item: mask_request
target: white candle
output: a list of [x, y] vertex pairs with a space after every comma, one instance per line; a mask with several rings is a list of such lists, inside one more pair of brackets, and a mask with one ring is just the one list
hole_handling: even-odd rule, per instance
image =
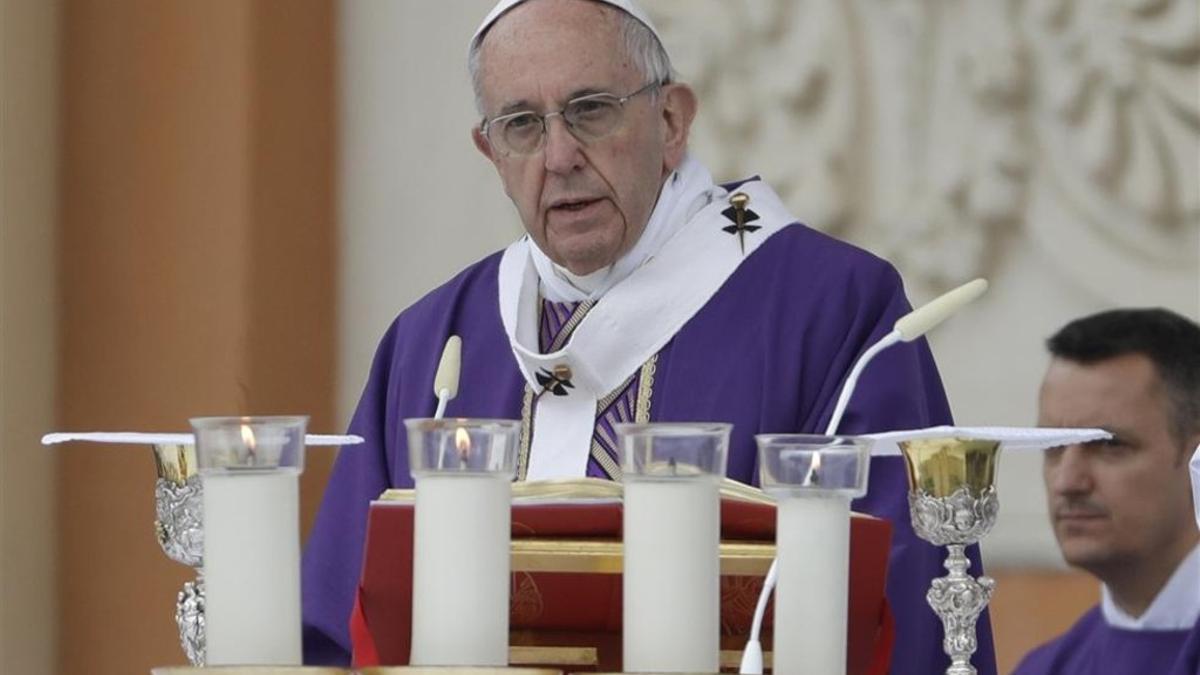
[[847, 640], [850, 509], [849, 499], [836, 495], [779, 495], [776, 532], [778, 572], [774, 609], [774, 673], [819, 673], [823, 675], [843, 675], [846, 671]]
[[427, 666], [506, 666], [508, 661], [511, 501], [510, 476], [503, 474], [455, 474], [449, 471], [424, 473], [415, 478], [415, 505], [411, 665]]
[[203, 493], [204, 571], [206, 594], [206, 665], [297, 665], [301, 663], [300, 567], [298, 470], [292, 469], [202, 472]]
[[718, 487], [712, 476], [656, 480], [631, 480], [627, 474], [624, 491], [623, 670], [627, 672], [718, 672], [720, 595], [719, 560], [720, 513]]

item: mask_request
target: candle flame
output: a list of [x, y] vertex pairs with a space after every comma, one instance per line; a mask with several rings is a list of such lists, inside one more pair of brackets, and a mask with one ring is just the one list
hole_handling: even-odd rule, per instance
[[243, 442], [252, 450], [256, 447], [256, 440], [255, 435], [252, 429], [249, 425], [241, 425], [240, 429]]
[[471, 446], [470, 436], [465, 428], [459, 426], [455, 433], [455, 444], [459, 454], [460, 461], [464, 466], [467, 462]]

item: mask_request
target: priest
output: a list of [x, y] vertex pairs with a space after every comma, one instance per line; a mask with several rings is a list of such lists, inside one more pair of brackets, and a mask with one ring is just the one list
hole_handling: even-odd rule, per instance
[[[349, 642], [347, 626], [360, 569], [368, 502], [387, 488], [411, 485], [403, 418], [432, 416], [436, 402], [430, 391], [442, 346], [451, 334], [462, 337], [462, 384], [446, 415], [520, 419], [523, 423], [518, 480], [587, 476], [621, 479], [614, 423], [655, 421], [719, 421], [733, 423], [728, 476], [749, 483], [757, 483], [755, 433], [824, 431], [853, 362], [910, 309], [898, 273], [886, 262], [798, 223], [764, 180], [756, 178], [720, 185], [687, 150], [689, 128], [698, 106], [693, 89], [675, 80], [668, 57], [647, 15], [630, 0], [504, 0], [487, 16], [470, 43], [468, 63], [482, 120], [470, 133], [480, 153], [493, 164], [528, 233], [521, 240], [469, 267], [400, 314], [382, 339], [351, 427], [367, 444], [340, 453], [304, 557], [303, 575], [306, 660], [313, 663], [346, 661]], [[931, 578], [943, 574], [940, 551], [915, 537], [910, 527], [905, 473], [899, 458], [873, 459], [869, 492], [854, 508], [890, 520], [895, 529], [887, 592], [897, 623], [892, 673], [927, 675], [945, 670], [940, 624], [923, 599]], [[843, 433], [875, 432], [950, 423], [950, 410], [928, 345], [922, 340], [885, 351], [865, 372], [840, 426]], [[976, 662], [984, 675], [996, 672], [987, 616], [980, 623]]]
[[1198, 675], [1200, 669], [1200, 539], [1187, 460], [1200, 441], [1200, 326], [1181, 316], [1161, 309], [1107, 311], [1069, 323], [1047, 342], [1053, 358], [1044, 379], [1039, 397], [1039, 423], [1043, 426], [1101, 427], [1113, 433], [1111, 440], [1051, 449], [1044, 456], [1044, 477], [1053, 528], [1065, 561], [1090, 573], [1102, 582], [1101, 600], [1066, 633], [1030, 653], [1017, 669], [1017, 675]]

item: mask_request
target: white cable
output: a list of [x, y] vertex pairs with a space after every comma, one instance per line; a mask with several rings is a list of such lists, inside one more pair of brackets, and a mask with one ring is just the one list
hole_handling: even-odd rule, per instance
[[442, 419], [445, 413], [446, 407], [450, 399], [450, 392], [448, 388], [443, 388], [438, 393], [438, 402], [436, 410], [434, 414], [434, 419]]
[[764, 667], [763, 658], [763, 653], [760, 639], [762, 623], [764, 619], [767, 604], [776, 582], [777, 572], [777, 558], [772, 561], [756, 606], [749, 638], [743, 653], [738, 673], [761, 675]]
[[825, 430], [825, 436], [831, 436], [835, 435], [861, 374], [865, 367], [878, 353], [901, 340], [901, 333], [897, 330], [893, 330], [865, 351], [853, 366], [841, 391], [831, 418]]

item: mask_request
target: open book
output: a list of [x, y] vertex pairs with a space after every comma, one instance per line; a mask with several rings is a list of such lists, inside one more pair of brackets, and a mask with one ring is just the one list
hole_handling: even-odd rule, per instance
[[[618, 502], [622, 500], [623, 486], [621, 482], [597, 478], [586, 477], [580, 478], [514, 482], [512, 486], [512, 500], [514, 504], [529, 504], [575, 502]], [[720, 492], [721, 498], [759, 504], [774, 504], [776, 500], [760, 489], [729, 478], [724, 478], [721, 483]], [[379, 496], [380, 501], [411, 503], [414, 498], [414, 489], [387, 489]]]

